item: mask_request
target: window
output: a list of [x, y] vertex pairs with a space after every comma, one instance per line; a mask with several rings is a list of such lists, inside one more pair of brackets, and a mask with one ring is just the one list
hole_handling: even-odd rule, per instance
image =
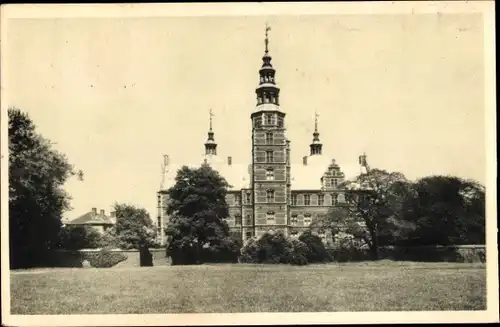
[[241, 196], [238, 194], [236, 194], [235, 197], [235, 205], [241, 205]]
[[326, 184], [325, 182], [326, 186], [326, 187], [330, 187], [331, 186], [330, 179], [326, 179]]
[[267, 202], [274, 202], [274, 190], [267, 190], [266, 194], [267, 196]]
[[240, 214], [236, 214], [235, 217], [235, 224], [237, 225], [241, 225], [242, 223], [242, 216]]
[[297, 205], [297, 195], [291, 195], [291, 205], [295, 205], [293, 206]]
[[266, 134], [266, 144], [271, 145], [273, 144], [273, 133], [269, 132], [267, 133]]
[[292, 214], [291, 217], [291, 223], [292, 225], [296, 225], [298, 221], [297, 214]]
[[337, 187], [338, 183], [338, 180], [336, 179], [332, 179], [332, 185], [333, 187]]
[[309, 206], [310, 204], [310, 195], [304, 195], [304, 205]]
[[250, 193], [246, 193], [246, 203], [249, 204], [251, 203], [251, 195]]
[[246, 236], [247, 238], [251, 238], [252, 236], [252, 232], [246, 232]]
[[318, 204], [319, 206], [323, 206], [324, 204], [324, 195], [320, 194], [319, 196], [318, 194]]
[[267, 114], [265, 115], [266, 119], [266, 125], [272, 125], [273, 123], [273, 115], [271, 114]]
[[269, 220], [274, 220], [275, 218], [275, 213], [272, 211], [268, 211], [266, 214], [266, 219]]
[[246, 223], [247, 225], [251, 225], [252, 224], [251, 217], [248, 213], [246, 216]]
[[311, 214], [307, 213], [304, 216], [304, 225], [308, 226], [310, 225], [312, 220], [311, 218]]
[[278, 126], [279, 128], [283, 128], [284, 124], [283, 117], [278, 117]]
[[292, 230], [291, 235], [298, 235], [298, 231], [293, 231]]
[[274, 180], [274, 170], [272, 168], [268, 168], [266, 171], [266, 180]]
[[338, 194], [334, 193], [330, 196], [332, 196], [332, 205], [337, 205], [338, 203]]
[[267, 151], [266, 152], [266, 162], [272, 163], [273, 161], [273, 151], [269, 150]]

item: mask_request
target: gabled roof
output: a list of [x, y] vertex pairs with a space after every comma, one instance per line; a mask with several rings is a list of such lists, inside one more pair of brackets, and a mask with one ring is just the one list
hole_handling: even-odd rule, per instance
[[67, 225], [113, 225], [114, 223], [113, 219], [111, 217], [90, 211], [73, 220], [66, 222]]

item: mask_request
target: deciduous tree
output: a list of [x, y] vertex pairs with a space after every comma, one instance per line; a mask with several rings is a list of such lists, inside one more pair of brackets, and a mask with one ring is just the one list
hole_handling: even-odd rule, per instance
[[216, 171], [207, 165], [203, 165], [199, 168], [193, 169], [184, 166], [177, 172], [176, 184], [167, 191], [169, 202], [167, 211], [172, 217], [166, 231], [169, 238], [167, 249], [167, 253], [172, 259], [174, 263], [192, 264], [202, 261], [202, 252], [212, 250], [219, 251], [223, 248], [233, 252], [235, 242], [230, 238], [228, 225], [223, 219], [229, 216], [228, 206], [226, 202], [226, 197], [228, 185], [225, 179]]
[[9, 221], [10, 243], [10, 262], [11, 268], [27, 267], [47, 264], [50, 251], [59, 245], [59, 235], [62, 224], [61, 219], [63, 212], [70, 208], [70, 197], [62, 188], [67, 179], [76, 173], [73, 168], [68, 162], [66, 156], [52, 148], [52, 143], [37, 133], [34, 123], [27, 114], [16, 108], [10, 108], [8, 112], [9, 164]]

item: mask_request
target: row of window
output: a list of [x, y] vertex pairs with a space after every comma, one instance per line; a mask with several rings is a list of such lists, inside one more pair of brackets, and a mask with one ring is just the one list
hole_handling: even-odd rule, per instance
[[[275, 191], [269, 188], [266, 192], [266, 198], [267, 202], [275, 202]], [[311, 195], [306, 193], [303, 197], [303, 205], [307, 206], [311, 206]], [[321, 206], [325, 205], [325, 194], [320, 194], [316, 196], [318, 200], [316, 205]], [[331, 193], [331, 205], [336, 205], [339, 203], [338, 199], [339, 195], [335, 193]], [[270, 180], [274, 179], [274, 172], [272, 169], [268, 169], [266, 173], [266, 179]], [[298, 195], [295, 194], [291, 196], [291, 205], [298, 205]], [[245, 197], [245, 201], [247, 204], [251, 204], [251, 194], [246, 192]], [[235, 201], [236, 205], [241, 205], [241, 195], [237, 194], [235, 196]]]
[[[302, 196], [304, 200], [303, 203], [306, 207], [307, 206], [311, 205], [311, 196], [310, 194], [306, 194]], [[317, 205], [321, 206], [325, 205], [325, 203], [324, 198], [325, 198], [324, 194], [320, 194], [317, 196], [318, 200]], [[338, 204], [338, 194], [332, 193], [331, 196], [331, 204], [334, 205]], [[298, 203], [298, 196], [296, 195], [292, 195], [291, 198], [291, 205], [297, 205]]]
[[[277, 128], [282, 128], [284, 125], [284, 121], [283, 117], [279, 116], [277, 116], [274, 114], [265, 114], [264, 117], [264, 124], [268, 126], [272, 126], [276, 125], [277, 122]], [[257, 117], [254, 122], [255, 122], [255, 127], [260, 127], [262, 124], [262, 119], [261, 117]], [[259, 102], [263, 100], [259, 98]]]
[[260, 76], [260, 82], [263, 83], [268, 82], [272, 82], [270, 83], [274, 82], [274, 76], [273, 76], [269, 74], [265, 74], [267, 75]]
[[[312, 221], [312, 217], [310, 213], [305, 213], [303, 219], [304, 225], [310, 225]], [[268, 211], [266, 214], [266, 218], [268, 221], [273, 220], [275, 220], [275, 212], [273, 211]], [[290, 221], [292, 225], [294, 225], [298, 224], [298, 214], [295, 213], [291, 215], [291, 219]], [[236, 214], [235, 217], [235, 224], [238, 225], [242, 225], [242, 217], [240, 214]], [[246, 225], [251, 225], [252, 223], [251, 216], [248, 214], [246, 217], [246, 222], [245, 220]]]

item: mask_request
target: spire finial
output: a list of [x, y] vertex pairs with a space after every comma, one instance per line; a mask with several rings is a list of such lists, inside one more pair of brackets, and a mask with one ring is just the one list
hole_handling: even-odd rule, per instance
[[268, 33], [271, 29], [271, 28], [266, 21], [265, 37], [265, 52], [267, 55], [268, 51], [268, 43], [269, 45]]
[[315, 133], [319, 132], [318, 131], [318, 119], [319, 115], [316, 111], [315, 114]]
[[209, 125], [209, 130], [212, 131], [212, 117], [214, 116], [212, 112], [212, 110], [210, 107], [209, 114], [210, 118], [208, 119], [210, 120]]

